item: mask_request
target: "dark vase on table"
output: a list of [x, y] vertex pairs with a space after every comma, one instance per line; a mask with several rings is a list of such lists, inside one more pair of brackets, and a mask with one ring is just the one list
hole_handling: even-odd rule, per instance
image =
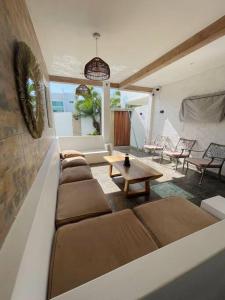
[[129, 154], [126, 154], [125, 156], [124, 163], [125, 168], [126, 167], [130, 167], [130, 163]]

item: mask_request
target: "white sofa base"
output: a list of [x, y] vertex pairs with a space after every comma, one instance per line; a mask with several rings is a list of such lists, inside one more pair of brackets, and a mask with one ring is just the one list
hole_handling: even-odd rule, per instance
[[201, 208], [202, 208], [219, 219], [225, 219], [225, 198], [219, 195], [217, 196], [216, 196], [206, 199], [201, 202]]

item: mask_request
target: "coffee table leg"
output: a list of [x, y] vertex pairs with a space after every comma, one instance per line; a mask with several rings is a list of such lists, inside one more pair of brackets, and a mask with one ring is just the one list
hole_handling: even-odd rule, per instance
[[150, 193], [150, 181], [148, 180], [146, 181], [145, 182], [145, 189], [146, 193]]
[[122, 175], [118, 172], [114, 172], [113, 174], [113, 166], [111, 163], [109, 166], [109, 175], [111, 178], [119, 176], [120, 176]]
[[109, 176], [112, 177], [112, 171], [113, 167], [110, 163], [109, 168]]
[[125, 181], [124, 191], [126, 194], [127, 196], [129, 193], [129, 183], [126, 179]]
[[125, 180], [124, 191], [126, 194], [126, 196], [136, 196], [150, 194], [150, 180], [148, 180], [144, 181], [145, 187], [144, 189], [131, 191], [129, 189], [129, 185], [130, 185], [129, 181]]

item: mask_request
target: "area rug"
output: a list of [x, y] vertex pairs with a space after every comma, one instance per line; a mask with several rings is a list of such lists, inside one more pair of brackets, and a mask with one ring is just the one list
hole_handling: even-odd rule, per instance
[[173, 196], [178, 196], [183, 197], [187, 199], [191, 199], [194, 198], [194, 195], [188, 192], [174, 184], [169, 182], [165, 182], [163, 183], [162, 183], [151, 186], [151, 190], [162, 198]]

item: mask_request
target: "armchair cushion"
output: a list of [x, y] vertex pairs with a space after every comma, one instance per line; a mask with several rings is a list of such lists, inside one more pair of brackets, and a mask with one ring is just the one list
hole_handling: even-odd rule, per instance
[[205, 168], [203, 167], [212, 168], [216, 168], [221, 166], [222, 162], [217, 160], [215, 160], [208, 166], [209, 162], [210, 164], [211, 159], [197, 158], [187, 158], [186, 161], [187, 162], [196, 166], [200, 168]]
[[163, 150], [164, 147], [163, 146], [155, 145], [144, 145], [144, 148], [150, 150]]
[[183, 153], [178, 151], [170, 151], [166, 150], [162, 152], [164, 153], [163, 154], [168, 156], [171, 157], [178, 158], [178, 157], [180, 158], [184, 158], [189, 157], [190, 153], [189, 152], [185, 152], [185, 150]]
[[78, 167], [65, 168], [62, 172], [60, 178], [60, 184], [68, 183], [73, 182], [84, 180], [92, 179], [93, 178], [90, 167], [88, 166], [76, 166]]

